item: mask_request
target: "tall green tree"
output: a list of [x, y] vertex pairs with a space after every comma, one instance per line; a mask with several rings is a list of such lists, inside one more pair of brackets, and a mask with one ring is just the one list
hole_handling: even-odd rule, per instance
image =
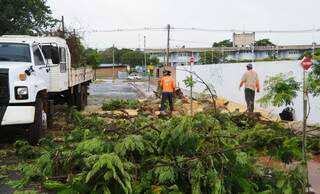
[[159, 64], [159, 59], [158, 58], [153, 56], [154, 57], [152, 57], [148, 55], [147, 65], [148, 64], [149, 65], [150, 64], [155, 65]]
[[48, 29], [52, 28], [58, 21], [52, 17], [52, 12], [49, 7], [46, 3], [46, 0], [0, 0], [0, 35], [9, 34], [41, 34], [45, 33]]
[[73, 67], [77, 67], [85, 65], [86, 61], [85, 47], [84, 46], [81, 41], [82, 38], [81, 37], [78, 32], [75, 33], [70, 31], [66, 31], [65, 36], [66, 41], [71, 55], [71, 62]]
[[124, 64], [129, 64], [131, 66], [143, 65], [144, 63], [144, 56], [143, 52], [139, 51], [135, 51], [131, 50], [131, 51], [126, 52], [121, 55], [121, 63]]
[[233, 42], [229, 39], [224, 40], [219, 42], [214, 42], [212, 47], [232, 47], [233, 46]]
[[222, 61], [222, 57], [226, 57], [221, 55], [223, 54], [222, 53], [217, 51], [207, 51], [205, 52], [201, 52], [200, 55], [200, 63], [203, 64], [216, 64]]
[[276, 45], [269, 40], [271, 39], [259, 39], [261, 40], [257, 40], [255, 43], [255, 46], [274, 46]]
[[89, 48], [85, 50], [86, 61], [88, 65], [92, 66], [93, 68], [97, 68], [100, 63], [101, 65], [102, 60], [102, 56], [100, 51], [97, 49], [96, 49]]
[[[114, 59], [116, 64], [128, 64], [132, 66], [140, 65], [144, 65], [144, 53], [141, 51], [137, 50], [125, 49], [127, 48], [120, 49], [111, 47], [107, 49], [100, 53], [101, 57], [101, 63], [105, 63], [109, 64], [113, 63], [113, 53], [114, 55]], [[159, 59], [155, 57], [151, 57], [148, 53], [146, 56], [147, 61], [147, 65], [152, 64], [154, 65], [159, 64]]]

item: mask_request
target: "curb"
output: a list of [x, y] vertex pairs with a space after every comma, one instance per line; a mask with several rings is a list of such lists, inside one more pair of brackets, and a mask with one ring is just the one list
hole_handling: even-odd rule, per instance
[[146, 98], [147, 97], [145, 93], [139, 88], [137, 86], [135, 83], [128, 83], [129, 85], [135, 89], [140, 99], [141, 98]]

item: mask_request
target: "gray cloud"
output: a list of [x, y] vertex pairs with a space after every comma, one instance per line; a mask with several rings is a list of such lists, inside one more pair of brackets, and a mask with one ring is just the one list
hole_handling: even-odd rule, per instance
[[[196, 1], [186, 0], [79, 0], [47, 0], [56, 18], [57, 17], [65, 16], [66, 23], [70, 26], [79, 27], [87, 31], [95, 29], [137, 28], [144, 27], [164, 27], [169, 23], [175, 27], [193, 27], [217, 29], [263, 30], [268, 29], [288, 30], [320, 28], [318, 20], [320, 13], [318, 9], [320, 6], [320, 0], [223, 0], [200, 0]], [[147, 36], [147, 47], [165, 47], [166, 43], [166, 32], [147, 32], [128, 32], [106, 33], [85, 33], [85, 42], [87, 46], [101, 48], [111, 47], [113, 43], [120, 47], [138, 47], [139, 43], [139, 33], [142, 47], [143, 35]], [[185, 45], [189, 47], [193, 47], [210, 46], [213, 41], [218, 41], [222, 39], [232, 39], [232, 33], [220, 33], [188, 31], [181, 32], [172, 32], [172, 39], [185, 40], [185, 42], [171, 42], [172, 47]], [[269, 38], [277, 44], [310, 44], [315, 41], [320, 42], [320, 33], [306, 33], [304, 34], [257, 34], [257, 38]], [[204, 42], [202, 43], [190, 43], [192, 42]]]

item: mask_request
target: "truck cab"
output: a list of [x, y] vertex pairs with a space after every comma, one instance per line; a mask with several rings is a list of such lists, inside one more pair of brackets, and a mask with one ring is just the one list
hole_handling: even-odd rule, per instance
[[52, 124], [53, 110], [54, 104], [62, 104], [66, 102], [71, 106], [77, 106], [81, 111], [87, 103], [87, 92], [88, 86], [93, 78], [93, 73], [92, 69], [88, 67], [72, 68], [70, 52], [65, 40], [57, 37], [9, 36], [2, 36], [0, 39], [0, 127], [15, 125], [21, 125], [28, 130], [28, 137], [31, 143], [35, 144], [43, 134], [45, 129]]

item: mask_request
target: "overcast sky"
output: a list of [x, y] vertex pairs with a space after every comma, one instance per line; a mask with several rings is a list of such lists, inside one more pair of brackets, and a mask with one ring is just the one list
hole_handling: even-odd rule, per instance
[[[205, 0], [98, 0], [48, 0], [48, 4], [51, 8], [55, 17], [59, 18], [63, 15], [65, 18], [66, 25], [87, 31], [84, 36], [85, 45], [101, 49], [107, 48], [114, 44], [118, 47], [123, 47], [132, 48], [143, 47], [143, 36], [146, 36], [147, 42], [147, 48], [156, 47], [165, 47], [166, 43], [166, 31], [119, 32], [89, 33], [88, 31], [97, 30], [124, 29], [149, 27], [160, 28], [165, 28], [168, 23], [175, 27], [221, 29], [260, 30], [280, 30], [315, 29], [320, 28], [319, 20], [320, 16], [320, 0]], [[171, 47], [180, 47], [184, 45], [187, 47], [200, 47], [211, 46], [212, 42], [227, 39], [232, 39], [232, 33], [222, 33], [187, 31], [174, 31], [171, 35]], [[320, 32], [315, 33], [291, 34], [257, 34], [255, 39], [266, 38], [270, 38], [275, 44], [310, 44], [314, 42], [320, 43]]]

